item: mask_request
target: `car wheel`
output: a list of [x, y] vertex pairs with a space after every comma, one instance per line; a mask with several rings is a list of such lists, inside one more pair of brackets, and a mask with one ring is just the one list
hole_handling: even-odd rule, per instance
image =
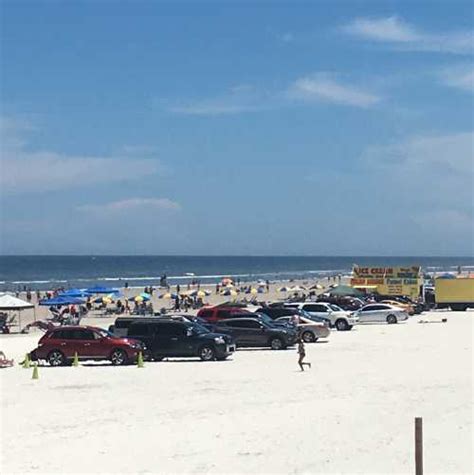
[[387, 318], [387, 323], [390, 324], [395, 324], [397, 323], [397, 319], [395, 315], [388, 315]]
[[316, 339], [314, 333], [310, 331], [306, 331], [302, 333], [302, 338], [305, 343], [310, 343], [315, 342]]
[[204, 346], [200, 349], [199, 353], [200, 359], [203, 361], [211, 361], [215, 359], [215, 352], [213, 348], [209, 346]]
[[271, 349], [274, 350], [280, 350], [284, 348], [284, 346], [283, 341], [279, 338], [273, 338], [270, 342]]
[[338, 331], [345, 331], [349, 330], [349, 326], [346, 320], [342, 319], [338, 319], [335, 323], [335, 326]]
[[124, 350], [120, 349], [116, 349], [112, 351], [110, 358], [111, 363], [114, 365], [122, 365], [126, 364], [128, 359], [126, 354]]
[[49, 353], [47, 358], [48, 362], [51, 366], [60, 366], [64, 365], [66, 360], [64, 355], [61, 351], [57, 350], [54, 350]]

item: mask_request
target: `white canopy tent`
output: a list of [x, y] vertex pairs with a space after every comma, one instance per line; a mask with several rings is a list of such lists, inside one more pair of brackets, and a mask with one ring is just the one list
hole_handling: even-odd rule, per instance
[[26, 301], [20, 299], [11, 295], [6, 294], [1, 296], [0, 297], [0, 312], [4, 312], [13, 311], [18, 312], [18, 324], [20, 332], [21, 330], [21, 312], [26, 309], [33, 309], [34, 313], [34, 320], [36, 320], [35, 305]]

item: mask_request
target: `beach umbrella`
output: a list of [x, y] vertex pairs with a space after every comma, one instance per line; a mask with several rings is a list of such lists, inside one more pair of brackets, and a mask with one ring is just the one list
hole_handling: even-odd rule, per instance
[[160, 295], [159, 298], [161, 299], [165, 298], [166, 299], [173, 299], [177, 297], [177, 295], [173, 293], [167, 292], [167, 293]]
[[62, 296], [58, 296], [50, 299], [43, 299], [39, 301], [39, 305], [44, 306], [49, 306], [70, 305], [80, 305], [86, 303], [82, 299], [75, 297]]
[[251, 288], [249, 293], [255, 295], [259, 292], [258, 291], [256, 288]]
[[332, 295], [341, 296], [363, 296], [364, 294], [362, 291], [346, 285], [339, 285], [332, 289], [328, 292]]
[[98, 286], [88, 288], [84, 291], [88, 294], [117, 294], [120, 292], [119, 289], [112, 288], [108, 287]]
[[234, 289], [230, 288], [227, 288], [220, 292], [221, 295], [228, 296], [236, 296], [238, 293], [238, 291]]
[[192, 290], [185, 292], [185, 295], [190, 296], [197, 296], [201, 298], [211, 295], [211, 293], [209, 290], [203, 289], [198, 289], [200, 290], [195, 289], [193, 290]]
[[456, 279], [457, 277], [453, 274], [447, 273], [445, 273], [435, 278], [442, 279]]
[[320, 284], [316, 284], [312, 286], [308, 289], [311, 290], [319, 290], [323, 289], [323, 286]]
[[77, 297], [79, 298], [86, 297], [90, 294], [89, 293], [82, 289], [74, 288], [72, 288], [58, 294], [58, 296], [71, 297]]
[[293, 292], [298, 292], [306, 290], [305, 287], [301, 286], [294, 286], [290, 288], [289, 287], [288, 291]]

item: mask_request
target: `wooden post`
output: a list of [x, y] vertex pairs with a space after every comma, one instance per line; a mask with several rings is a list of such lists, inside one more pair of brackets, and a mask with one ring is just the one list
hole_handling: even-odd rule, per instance
[[423, 475], [423, 422], [421, 417], [416, 417], [415, 420], [415, 461], [416, 475]]

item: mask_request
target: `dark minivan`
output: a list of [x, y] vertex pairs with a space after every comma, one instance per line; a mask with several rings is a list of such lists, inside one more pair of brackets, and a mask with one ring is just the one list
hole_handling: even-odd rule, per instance
[[218, 321], [214, 326], [215, 330], [219, 332], [231, 335], [235, 340], [238, 347], [269, 347], [275, 350], [283, 349], [294, 344], [297, 338], [297, 334], [296, 330], [289, 328], [283, 328], [274, 324], [270, 324], [257, 317], [253, 318], [234, 318]]
[[141, 341], [145, 344], [151, 356], [156, 362], [168, 357], [199, 357], [202, 361], [224, 360], [235, 351], [236, 346], [232, 338], [228, 335], [210, 332], [202, 326], [195, 323], [179, 321], [168, 319], [157, 319], [148, 321], [139, 321], [131, 324], [128, 329], [128, 336]]

